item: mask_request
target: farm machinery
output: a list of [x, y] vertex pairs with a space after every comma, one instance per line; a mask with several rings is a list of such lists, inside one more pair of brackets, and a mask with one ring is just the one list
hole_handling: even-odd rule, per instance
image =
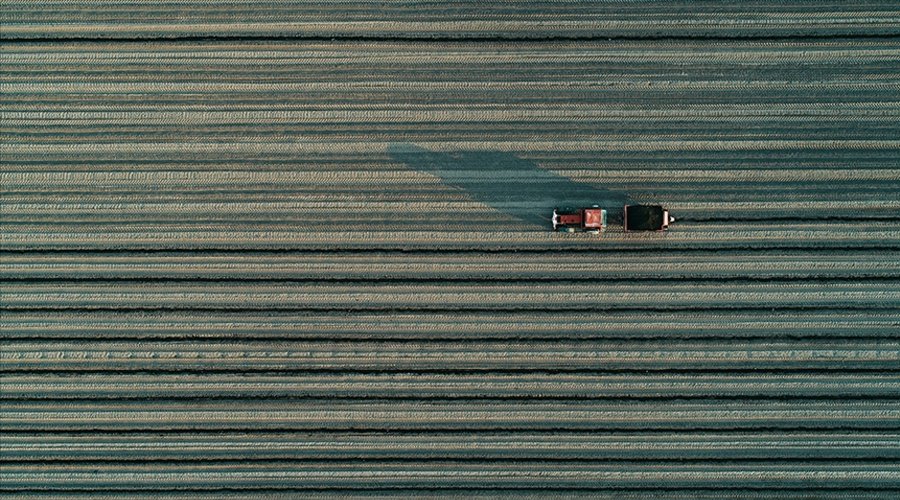
[[[585, 232], [597, 234], [605, 230], [607, 223], [607, 211], [594, 204], [591, 208], [567, 209], [554, 208], [552, 219], [553, 230], [563, 232]], [[675, 221], [667, 209], [659, 205], [624, 205], [623, 223], [625, 232], [646, 231], [667, 231], [670, 223]]]
[[592, 208], [570, 209], [554, 209], [552, 221], [554, 231], [570, 232], [583, 231], [581, 232], [599, 233], [605, 229], [607, 218], [607, 211], [594, 204]]

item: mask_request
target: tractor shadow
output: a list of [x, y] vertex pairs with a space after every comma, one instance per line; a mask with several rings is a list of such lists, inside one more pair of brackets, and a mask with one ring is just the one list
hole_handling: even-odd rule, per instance
[[607, 209], [610, 222], [621, 223], [624, 205], [633, 201], [626, 193], [603, 189], [562, 176], [542, 168], [535, 163], [507, 153], [491, 152], [433, 152], [412, 144], [396, 143], [388, 146], [388, 152], [393, 160], [405, 164], [411, 169], [438, 177], [447, 185], [465, 191], [471, 198], [520, 221], [530, 228], [550, 229], [552, 212], [555, 207], [569, 207], [576, 208], [594, 205]]

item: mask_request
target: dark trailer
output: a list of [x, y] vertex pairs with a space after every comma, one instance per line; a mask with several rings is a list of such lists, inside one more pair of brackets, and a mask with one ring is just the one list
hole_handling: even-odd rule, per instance
[[670, 223], [676, 220], [669, 215], [668, 210], [659, 205], [626, 205], [624, 208], [624, 228], [626, 232], [631, 231], [666, 231]]

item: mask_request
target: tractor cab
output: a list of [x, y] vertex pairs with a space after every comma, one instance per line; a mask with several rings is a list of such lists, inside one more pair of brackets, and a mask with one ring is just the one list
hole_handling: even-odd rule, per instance
[[606, 210], [596, 205], [589, 208], [573, 209], [554, 209], [552, 218], [552, 222], [554, 231], [571, 232], [579, 231], [584, 232], [598, 233], [604, 230], [606, 226], [607, 214]]

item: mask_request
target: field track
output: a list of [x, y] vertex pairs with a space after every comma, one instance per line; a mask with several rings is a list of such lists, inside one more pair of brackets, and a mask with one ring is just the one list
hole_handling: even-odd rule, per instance
[[[448, 2], [116, 0], [6, 0], [0, 10], [0, 222], [0, 327], [0, 494], [23, 498], [397, 498], [447, 496], [462, 498], [892, 499], [900, 497], [900, 10], [891, 1], [583, 1]], [[601, 236], [549, 232], [552, 208], [589, 204], [608, 207], [611, 227]], [[668, 234], [626, 234], [621, 230], [622, 205], [637, 202], [663, 202], [678, 219]]]

